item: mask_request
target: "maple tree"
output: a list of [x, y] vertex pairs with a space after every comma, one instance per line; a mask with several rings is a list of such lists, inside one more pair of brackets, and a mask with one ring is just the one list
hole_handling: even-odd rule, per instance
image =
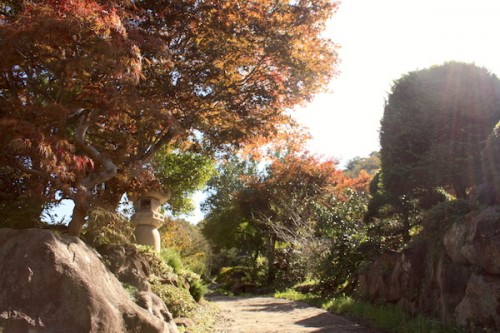
[[96, 205], [115, 204], [122, 193], [160, 186], [152, 170], [151, 159], [163, 146], [209, 154], [217, 151], [241, 148], [256, 138], [268, 139], [277, 134], [279, 127], [293, 123], [286, 110], [309, 99], [324, 87], [334, 73], [336, 58], [334, 43], [320, 36], [325, 23], [337, 6], [336, 2], [324, 0], [306, 1], [139, 0], [25, 0], [19, 2], [5, 1], [1, 2], [0, 39], [2, 54], [0, 61], [0, 129], [2, 150], [0, 160], [10, 170], [2, 175], [28, 187], [30, 196], [39, 196], [45, 202], [52, 202], [57, 198], [70, 198], [76, 203], [68, 232], [76, 236], [80, 233], [89, 208]]

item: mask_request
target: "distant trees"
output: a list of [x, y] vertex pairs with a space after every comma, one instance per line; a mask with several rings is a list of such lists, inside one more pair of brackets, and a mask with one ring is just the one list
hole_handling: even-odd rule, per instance
[[249, 224], [249, 220], [243, 215], [238, 199], [239, 194], [246, 189], [252, 178], [258, 177], [257, 166], [255, 162], [251, 160], [243, 160], [236, 156], [221, 162], [216, 173], [207, 184], [206, 193], [209, 195], [202, 205], [202, 209], [206, 212], [206, 217], [201, 223], [202, 232], [211, 244], [213, 249], [217, 253], [236, 248], [238, 249], [240, 255], [255, 257], [262, 253], [264, 245], [262, 233]]
[[[0, 1], [0, 45], [3, 53], [0, 59], [0, 165], [0, 178], [17, 198], [43, 205], [61, 199], [73, 199], [75, 206], [68, 232], [79, 235], [91, 206], [115, 205], [122, 192], [160, 185], [152, 168], [151, 159], [163, 146], [205, 154], [240, 148], [257, 138], [268, 140], [278, 133], [280, 127], [293, 123], [285, 110], [310, 98], [324, 87], [333, 74], [336, 56], [333, 44], [320, 36], [326, 20], [334, 11], [336, 3], [328, 0], [308, 1], [228, 1], [210, 0], [196, 1], [140, 0], [10, 1]], [[1, 205], [17, 208], [4, 200]]]
[[351, 177], [357, 177], [360, 173], [362, 169], [371, 176], [374, 176], [379, 170], [381, 166], [380, 158], [380, 154], [378, 151], [374, 151], [367, 157], [360, 157], [358, 156], [350, 160], [347, 164], [345, 168], [345, 173]]
[[[347, 286], [351, 287], [355, 284], [357, 266], [361, 261], [361, 256], [356, 252], [362, 242], [366, 241], [362, 219], [366, 205], [369, 176], [363, 171], [357, 178], [350, 178], [336, 167], [336, 162], [332, 160], [324, 160], [312, 155], [296, 153], [289, 153], [272, 160], [262, 173], [249, 174], [250, 169], [242, 167], [244, 163], [225, 164], [222, 174], [225, 180], [219, 174], [211, 184], [217, 184], [207, 202], [211, 204], [211, 209], [204, 222], [203, 232], [215, 247], [219, 247], [223, 244], [228, 248], [235, 247], [240, 255], [245, 254], [253, 258], [254, 264], [259, 256], [265, 256], [267, 264], [267, 283], [291, 284], [307, 277], [321, 278], [323, 287], [337, 290]], [[241, 172], [239, 177], [233, 172], [237, 170]], [[230, 174], [232, 181], [227, 181]]]

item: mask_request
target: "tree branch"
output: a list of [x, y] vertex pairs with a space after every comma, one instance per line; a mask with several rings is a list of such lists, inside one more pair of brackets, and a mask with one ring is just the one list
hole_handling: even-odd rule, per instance
[[83, 150], [90, 158], [99, 163], [103, 167], [100, 171], [90, 174], [81, 181], [81, 185], [88, 189], [89, 189], [100, 183], [102, 183], [110, 179], [117, 174], [118, 168], [112, 160], [104, 154], [100, 152], [90, 144], [85, 141], [85, 138], [89, 125], [88, 119], [90, 115], [90, 111], [81, 115], [75, 133], [75, 140], [77, 147]]

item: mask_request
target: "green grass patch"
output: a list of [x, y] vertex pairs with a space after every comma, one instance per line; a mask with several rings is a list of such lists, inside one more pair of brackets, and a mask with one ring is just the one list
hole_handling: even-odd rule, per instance
[[202, 301], [194, 312], [192, 318], [195, 324], [194, 326], [189, 328], [189, 333], [208, 333], [215, 332], [216, 328], [216, 320], [219, 310], [216, 304], [204, 301]]
[[378, 329], [394, 333], [462, 333], [465, 332], [455, 327], [444, 327], [438, 320], [422, 316], [412, 316], [395, 305], [375, 305], [346, 296], [342, 296], [333, 298], [326, 298], [312, 294], [303, 294], [291, 289], [275, 293], [274, 297], [303, 302], [314, 306], [319, 307], [334, 313], [345, 315], [355, 320], [361, 321], [374, 329]]

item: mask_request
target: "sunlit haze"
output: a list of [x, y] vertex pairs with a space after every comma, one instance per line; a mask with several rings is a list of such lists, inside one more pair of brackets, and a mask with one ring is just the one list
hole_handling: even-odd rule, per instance
[[378, 132], [385, 100], [393, 82], [405, 73], [453, 60], [474, 63], [487, 69], [500, 76], [500, 2], [489, 0], [466, 1], [462, 0], [378, 0], [346, 0], [341, 3], [338, 11], [329, 24], [328, 35], [339, 47], [338, 54], [340, 59], [339, 74], [330, 84], [330, 93], [318, 95], [313, 102], [295, 113], [298, 121], [309, 128], [313, 138], [308, 147], [313, 152], [340, 159], [341, 165], [356, 156], [366, 156], [371, 152], [379, 149]]

